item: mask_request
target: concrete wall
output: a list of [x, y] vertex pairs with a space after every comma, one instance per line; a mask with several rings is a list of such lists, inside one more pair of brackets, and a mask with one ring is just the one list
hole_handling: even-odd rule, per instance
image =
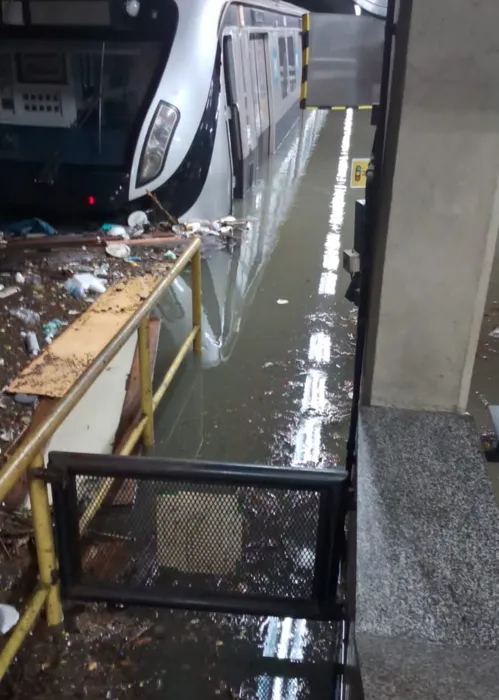
[[398, 144], [386, 238], [381, 244], [384, 250], [379, 288], [372, 293], [378, 297], [377, 325], [370, 333], [367, 381], [369, 401], [375, 405], [434, 410], [465, 410], [499, 222], [499, 55], [497, 34], [498, 0], [440, 0], [418, 0], [413, 3]]

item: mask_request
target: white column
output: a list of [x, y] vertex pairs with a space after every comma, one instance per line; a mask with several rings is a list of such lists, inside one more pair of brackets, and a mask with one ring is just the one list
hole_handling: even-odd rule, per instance
[[369, 330], [365, 395], [372, 405], [425, 410], [462, 411], [466, 408], [475, 356], [499, 225], [499, 0], [414, 0], [410, 25], [405, 84], [384, 258], [377, 262], [378, 289], [373, 288], [376, 324]]

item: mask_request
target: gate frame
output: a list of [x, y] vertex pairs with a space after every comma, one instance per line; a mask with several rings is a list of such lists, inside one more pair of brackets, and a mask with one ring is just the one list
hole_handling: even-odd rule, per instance
[[[38, 475], [51, 483], [54, 503], [55, 525], [59, 554], [61, 596], [68, 600], [115, 603], [236, 614], [269, 615], [320, 620], [343, 620], [343, 604], [336, 599], [341, 564], [345, 555], [345, 541], [344, 522], [349, 503], [348, 492], [350, 482], [346, 470], [325, 470], [211, 462], [135, 456], [130, 457], [59, 452], [51, 452], [48, 469]], [[125, 590], [121, 584], [83, 583], [81, 567], [82, 557], [80, 546], [81, 531], [76, 489], [76, 476], [99, 477], [107, 481], [116, 479], [157, 480], [209, 485], [256, 487], [320, 492], [312, 593], [310, 598], [289, 598], [278, 596], [210, 593], [202, 594], [162, 594], [142, 588]]]

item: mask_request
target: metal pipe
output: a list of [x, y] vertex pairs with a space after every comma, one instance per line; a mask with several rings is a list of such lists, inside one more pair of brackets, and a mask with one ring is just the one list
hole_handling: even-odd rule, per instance
[[200, 337], [200, 327], [196, 325], [188, 335], [171, 364], [162, 381], [155, 393], [153, 399], [153, 408], [155, 411], [174, 377], [181, 363], [191, 346], [191, 344], [196, 342], [196, 339]]
[[193, 345], [193, 349], [195, 353], [200, 354], [202, 349], [202, 338], [201, 334], [202, 320], [202, 296], [201, 273], [201, 257], [199, 249], [194, 255], [192, 259], [192, 278], [191, 282], [192, 286], [192, 318], [193, 328], [198, 328], [198, 333], [194, 336]]
[[165, 592], [161, 594], [154, 590], [128, 588], [126, 591], [121, 587], [103, 584], [85, 584], [72, 585], [68, 591], [69, 598], [83, 602], [112, 602], [159, 608], [167, 608], [205, 612], [216, 612], [240, 615], [244, 614], [262, 616], [289, 617], [300, 619], [321, 620], [341, 620], [343, 615], [342, 605], [337, 604], [334, 609], [325, 612], [311, 600], [305, 599], [268, 596], [231, 595], [216, 594], [210, 595], [202, 594], [198, 596], [190, 592], [185, 595], [177, 595]]
[[141, 411], [146, 420], [143, 430], [143, 442], [146, 447], [152, 447], [154, 443], [154, 414], [150, 354], [149, 331], [149, 317], [145, 317], [139, 325], [138, 334], [139, 366], [140, 398]]
[[[43, 479], [29, 478], [28, 483], [34, 533], [40, 581], [48, 590], [46, 605], [47, 624], [52, 627], [62, 624], [63, 616], [57, 580], [57, 565], [53, 535], [51, 515], [48, 497], [47, 485]], [[29, 468], [36, 469], [43, 468], [44, 462], [43, 455], [40, 451], [36, 456]]]
[[48, 591], [46, 587], [40, 585], [35, 591], [31, 597], [20, 619], [14, 628], [8, 640], [0, 653], [0, 680], [3, 678], [10, 664], [16, 655], [24, 640], [29, 633], [35, 622], [43, 606], [48, 595]]
[[219, 483], [229, 485], [252, 486], [266, 488], [281, 488], [297, 490], [316, 491], [329, 488], [338, 489], [338, 497], [348, 483], [348, 475], [345, 470], [297, 468], [180, 459], [134, 456], [125, 458], [114, 455], [87, 454], [60, 452], [52, 452], [49, 466], [71, 475], [99, 477], [103, 474], [120, 478], [161, 479], [197, 483]]
[[145, 425], [147, 421], [147, 417], [141, 417], [140, 421], [133, 427], [130, 430], [128, 434], [123, 441], [122, 444], [123, 445], [119, 451], [119, 455], [124, 456], [129, 456], [132, 452], [139, 440], [142, 434]]
[[195, 238], [177, 260], [167, 276], [161, 280], [141, 308], [137, 310], [124, 326], [75, 383], [65, 396], [58, 402], [49, 416], [16, 451], [7, 464], [0, 472], [0, 501], [2, 500], [35, 456], [62, 423], [70, 412], [126, 342], [143, 319], [147, 317], [157, 304], [160, 298], [201, 247], [201, 239]]

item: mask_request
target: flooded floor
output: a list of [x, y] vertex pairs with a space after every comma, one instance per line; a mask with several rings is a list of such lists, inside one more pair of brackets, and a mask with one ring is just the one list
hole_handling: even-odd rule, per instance
[[[261, 176], [259, 183], [234, 213], [254, 218], [251, 232], [235, 252], [212, 251], [203, 264], [204, 348], [202, 363], [187, 362], [157, 417], [155, 455], [286, 466], [343, 467], [351, 401], [356, 310], [344, 297], [350, 278], [341, 268], [341, 250], [353, 245], [355, 201], [363, 191], [349, 188], [351, 158], [369, 156], [373, 137], [369, 113], [349, 111], [342, 113], [308, 113]], [[340, 625], [287, 619], [225, 616], [160, 610], [156, 616], [169, 631], [167, 644], [154, 646], [154, 674], [163, 690], [182, 690], [185, 697], [207, 698], [215, 696], [267, 699], [332, 698], [333, 663], [339, 651]], [[190, 323], [189, 290], [179, 285], [161, 307], [161, 315], [170, 321], [168, 334], [163, 337], [159, 364], [165, 364]]]
[[[180, 371], [156, 415], [156, 456], [343, 469], [351, 401], [356, 311], [344, 297], [350, 278], [341, 268], [341, 250], [353, 246], [355, 201], [363, 191], [349, 188], [351, 158], [368, 157], [374, 136], [369, 113], [349, 110], [341, 113], [306, 113], [275, 156], [260, 172], [257, 184], [233, 213], [251, 218], [252, 229], [235, 251], [208, 250], [203, 266], [203, 358], [188, 360]], [[25, 697], [156, 698], [274, 700], [329, 700], [335, 696], [334, 662], [338, 660], [344, 631], [341, 624], [273, 617], [237, 616], [145, 608], [105, 614], [100, 610], [75, 616], [74, 626], [69, 623], [62, 654], [54, 658], [51, 643], [37, 647], [20, 677], [12, 676], [13, 691], [5, 695], [8, 699]], [[150, 577], [173, 576], [160, 562], [160, 528], [168, 526], [168, 510], [158, 510], [158, 497], [172, 496], [172, 492], [156, 491], [149, 497], [147, 509], [139, 507], [145, 488], [139, 486], [133, 508], [123, 510], [138, 524], [125, 526], [122, 539], [124, 559], [130, 561], [127, 540], [148, 560], [151, 547], [155, 568]], [[177, 281], [157, 312], [164, 320], [157, 363], [161, 375], [191, 326], [189, 276]], [[306, 530], [306, 510], [301, 494], [283, 508], [287, 523], [300, 522], [289, 539], [280, 543], [291, 580], [303, 563], [288, 546], [297, 533], [306, 533], [310, 542], [300, 550], [308, 556], [316, 537]], [[267, 492], [267, 504], [252, 509], [253, 522], [260, 526], [272, 509]], [[268, 567], [266, 579], [259, 572], [251, 583], [259, 593], [273, 568]], [[104, 524], [107, 531], [120, 532], [119, 513]], [[94, 575], [101, 575], [113, 563], [104, 556]], [[225, 540], [237, 539], [233, 528]], [[145, 536], [137, 546], [139, 528]], [[213, 550], [213, 542], [205, 540], [207, 549]], [[268, 539], [277, 536], [273, 527]]]
[[[306, 113], [303, 128], [293, 133], [236, 214], [256, 218], [251, 234], [231, 256], [223, 250], [210, 254], [203, 267], [203, 298], [206, 312], [203, 368], [185, 367], [156, 421], [156, 451], [158, 455], [278, 465], [343, 466], [352, 386], [355, 321], [355, 307], [343, 298], [350, 278], [341, 268], [341, 249], [353, 246], [355, 200], [363, 191], [349, 188], [351, 158], [369, 156], [373, 137], [369, 113], [349, 111], [341, 113]], [[184, 408], [181, 404], [190, 392], [192, 397]]]

